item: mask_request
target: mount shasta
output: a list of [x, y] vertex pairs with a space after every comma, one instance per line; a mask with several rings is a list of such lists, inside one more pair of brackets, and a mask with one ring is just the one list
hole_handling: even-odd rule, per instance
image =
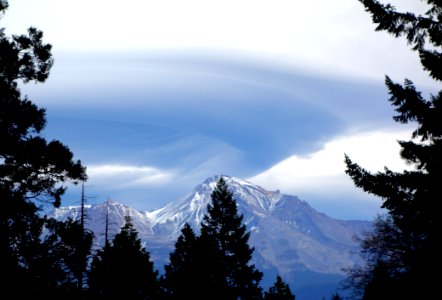
[[[237, 203], [239, 213], [244, 215], [243, 221], [251, 233], [249, 244], [255, 248], [253, 262], [264, 275], [262, 286], [267, 287], [273, 283], [278, 273], [290, 285], [298, 299], [320, 299], [327, 297], [338, 288], [339, 283], [344, 277], [343, 268], [349, 267], [360, 261], [359, 246], [354, 237], [369, 229], [372, 222], [364, 221], [347, 221], [334, 219], [316, 211], [306, 202], [294, 196], [282, 194], [278, 191], [269, 191], [242, 179], [222, 175]], [[124, 217], [130, 215], [139, 235], [157, 268], [161, 271], [185, 223], [189, 223], [195, 232], [199, 232], [201, 222], [209, 204], [211, 194], [220, 176], [213, 176], [194, 188], [192, 193], [159, 209], [148, 212], [140, 212], [128, 206], [111, 201], [101, 204], [86, 206], [86, 226], [94, 233], [96, 245], [104, 245], [106, 214], [108, 215], [108, 230], [110, 238], [117, 233], [124, 224]], [[59, 220], [79, 219], [81, 210], [79, 205], [55, 209], [50, 215]]]

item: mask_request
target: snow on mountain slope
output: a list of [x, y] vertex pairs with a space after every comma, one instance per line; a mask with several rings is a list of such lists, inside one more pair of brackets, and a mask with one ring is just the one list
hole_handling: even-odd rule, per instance
[[[176, 236], [177, 230], [179, 231], [186, 222], [191, 224], [195, 229], [199, 229], [202, 220], [210, 200], [210, 195], [215, 187], [220, 176], [214, 176], [209, 178], [195, 188], [192, 193], [176, 202], [170, 203], [164, 207], [146, 214], [154, 221], [154, 228], [168, 228], [168, 233], [172, 236]], [[226, 176], [223, 176], [238, 205], [240, 212], [242, 207], [247, 208], [247, 215], [250, 218], [267, 216], [275, 206], [281, 196], [278, 192], [269, 192], [260, 187], [238, 178]], [[251, 220], [245, 219], [247, 225]]]
[[[316, 211], [306, 202], [294, 196], [282, 194], [278, 191], [270, 191], [239, 178], [223, 176], [237, 203], [239, 212], [245, 216], [243, 220], [251, 232], [250, 243], [255, 249], [253, 260], [256, 265], [268, 278], [264, 280], [274, 280], [274, 275], [279, 274], [289, 283], [302, 281], [299, 274], [334, 275], [342, 276], [342, 269], [350, 266], [359, 261], [359, 247], [353, 238], [369, 228], [372, 223], [364, 221], [346, 221], [334, 219]], [[211, 194], [219, 178], [218, 175], [209, 178], [195, 188], [192, 193], [155, 211], [147, 212], [139, 212], [125, 205], [112, 202], [87, 207], [87, 226], [94, 232], [98, 243], [104, 244], [104, 229], [106, 210], [109, 210], [110, 234], [115, 235], [123, 225], [125, 216], [130, 215], [139, 234], [159, 269], [167, 262], [168, 256], [184, 224], [188, 223], [198, 232], [209, 202]], [[79, 218], [79, 207], [66, 207], [55, 210], [54, 215], [57, 219]]]
[[[96, 243], [104, 246], [106, 217], [106, 212], [108, 212], [108, 227], [109, 239], [112, 239], [115, 234], [119, 232], [122, 226], [124, 226], [126, 216], [130, 216], [133, 223], [143, 240], [153, 238], [152, 221], [146, 214], [138, 211], [126, 205], [118, 203], [114, 201], [109, 201], [105, 203], [97, 205], [85, 205], [85, 224], [94, 234], [96, 239]], [[63, 207], [54, 210], [50, 216], [51, 216], [59, 220], [76, 219], [80, 219], [81, 210], [81, 206], [72, 206], [68, 207]]]

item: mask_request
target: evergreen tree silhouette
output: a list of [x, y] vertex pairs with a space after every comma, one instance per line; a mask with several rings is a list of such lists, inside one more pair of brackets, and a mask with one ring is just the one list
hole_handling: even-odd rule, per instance
[[67, 299], [81, 299], [83, 295], [84, 278], [90, 256], [93, 239], [93, 233], [89, 231], [85, 231], [80, 222], [69, 219], [64, 222], [60, 222], [53, 219], [49, 219], [46, 226], [50, 233], [44, 241], [49, 245], [50, 252], [54, 257], [63, 272], [59, 273], [63, 276], [57, 280], [60, 286], [58, 296]]
[[181, 234], [178, 238], [175, 244], [175, 250], [170, 255], [169, 264], [165, 266], [165, 274], [163, 278], [163, 286], [166, 291], [167, 297], [169, 299], [190, 299], [195, 298], [196, 291], [200, 288], [197, 277], [196, 256], [195, 258], [196, 250], [196, 241], [197, 237], [188, 223], [187, 222], [181, 231]]
[[[350, 270], [350, 284], [366, 299], [387, 299], [390, 294], [396, 299], [430, 299], [437, 294], [437, 279], [429, 270], [440, 268], [438, 242], [440, 235], [439, 203], [442, 198], [440, 186], [442, 175], [442, 91], [425, 99], [410, 80], [406, 79], [403, 85], [395, 83], [386, 76], [386, 85], [389, 91], [390, 101], [398, 114], [393, 117], [395, 121], [405, 124], [411, 122], [417, 125], [410, 141], [399, 141], [401, 148], [401, 156], [406, 162], [415, 167], [412, 171], [394, 172], [386, 168], [384, 172], [373, 174], [364, 169], [346, 156], [347, 173], [358, 187], [383, 199], [382, 207], [388, 210], [388, 216], [377, 221], [375, 231], [363, 241], [363, 252], [365, 249], [366, 266]], [[391, 4], [383, 4], [374, 0], [360, 0], [372, 16], [373, 22], [377, 24], [376, 30], [386, 31], [396, 37], [404, 36], [418, 54], [423, 67], [435, 81], [440, 83], [442, 79], [442, 54], [441, 50], [442, 36], [442, 5], [440, 1], [427, 0], [428, 10], [424, 15], [417, 15], [411, 12], [398, 12]]]
[[214, 274], [214, 278], [223, 278], [223, 282], [221, 282], [219, 288], [224, 291], [223, 299], [258, 299], [262, 297], [262, 292], [259, 283], [262, 277], [262, 273], [257, 270], [250, 262], [254, 249], [248, 245], [250, 233], [246, 231], [246, 227], [242, 222], [243, 216], [238, 214], [236, 203], [224, 179], [220, 177], [214, 190], [211, 195], [211, 203], [209, 204], [207, 213], [204, 217], [201, 230], [201, 242], [210, 247], [214, 247], [213, 255], [221, 256], [217, 266], [213, 266], [218, 274]]
[[276, 279], [276, 280], [275, 284], [271, 287], [269, 289], [264, 295], [264, 300], [295, 300], [295, 296], [291, 291], [289, 285], [285, 283], [279, 275], [278, 275]]
[[143, 248], [137, 232], [132, 223], [131, 218], [127, 215], [126, 222], [120, 232], [115, 237], [111, 245], [107, 243], [102, 251], [101, 251], [94, 257], [89, 276], [89, 296], [93, 299], [158, 299], [159, 295], [159, 291], [158, 272], [154, 270], [153, 262], [150, 259], [150, 254]]
[[[52, 297], [60, 284], [56, 279], [63, 277], [63, 270], [59, 268], [60, 261], [53, 261], [59, 256], [51, 254], [56, 251], [48, 240], [42, 240], [43, 227], [48, 222], [38, 214], [42, 204], [49, 203], [59, 207], [61, 201], [61, 197], [65, 191], [67, 182], [78, 182], [86, 179], [85, 171], [80, 162], [73, 160], [73, 155], [67, 147], [57, 140], [48, 142], [41, 133], [46, 124], [45, 110], [38, 107], [26, 97], [22, 97], [18, 84], [32, 82], [39, 83], [44, 82], [47, 78], [53, 62], [51, 54], [51, 45], [42, 43], [43, 33], [35, 28], [30, 27], [27, 34], [8, 36], [0, 28], [0, 198], [2, 202], [0, 213], [0, 256], [1, 274], [0, 288], [4, 294], [13, 294], [19, 299], [28, 297], [45, 298]], [[8, 7], [8, 1], [0, 0], [0, 18]]]

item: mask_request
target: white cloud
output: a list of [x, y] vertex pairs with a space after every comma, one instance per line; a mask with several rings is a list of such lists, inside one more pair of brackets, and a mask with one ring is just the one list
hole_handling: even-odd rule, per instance
[[116, 188], [129, 187], [155, 185], [161, 185], [169, 182], [174, 176], [175, 173], [147, 166], [138, 166], [115, 164], [104, 164], [102, 165], [92, 165], [87, 167], [87, 173], [89, 177], [89, 184], [96, 185], [104, 185], [110, 188]]
[[[2, 22], [13, 33], [23, 32], [30, 25], [36, 26], [44, 31], [47, 40], [54, 44], [54, 49], [87, 51], [94, 50], [203, 49], [231, 49], [269, 58], [273, 61], [280, 61], [286, 66], [291, 64], [304, 66], [323, 73], [344, 74], [348, 76], [365, 76], [380, 78], [386, 73], [400, 81], [404, 77], [420, 81], [427, 77], [422, 70], [417, 55], [413, 53], [402, 39], [398, 40], [384, 33], [375, 32], [370, 16], [357, 0], [344, 0], [334, 1], [324, 0], [304, 1], [282, 0], [225, 0], [221, 1], [191, 0], [186, 1], [178, 0], [128, 0], [123, 2], [115, 0], [79, 0], [69, 4], [65, 1], [45, 0], [38, 1], [16, 0], [11, 5]], [[399, 3], [407, 8], [421, 8], [426, 6], [413, 0], [403, 0]]]
[[288, 194], [305, 195], [315, 197], [334, 199], [344, 196], [354, 196], [361, 199], [361, 191], [355, 188], [352, 181], [345, 173], [344, 152], [348, 155], [353, 161], [372, 172], [382, 171], [385, 166], [394, 171], [401, 171], [410, 167], [399, 156], [400, 147], [396, 140], [406, 140], [410, 138], [410, 131], [373, 131], [371, 132], [359, 132], [346, 136], [337, 138], [326, 143], [321, 150], [306, 156], [301, 157], [295, 155], [279, 163], [267, 170], [249, 179], [251, 181], [268, 189], [279, 189]]

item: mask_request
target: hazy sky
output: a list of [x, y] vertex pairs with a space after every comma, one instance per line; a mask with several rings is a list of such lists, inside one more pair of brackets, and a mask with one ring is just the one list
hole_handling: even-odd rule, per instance
[[[174, 0], [152, 1], [145, 0], [103, 1], [10, 0], [10, 7], [0, 22], [8, 34], [21, 34], [31, 25], [43, 30], [46, 41], [52, 44], [55, 63], [48, 81], [42, 85], [26, 85], [22, 90], [33, 100], [47, 109], [48, 123], [45, 135], [65, 142], [88, 168], [89, 179], [86, 190], [91, 202], [101, 202], [109, 198], [148, 211], [184, 195], [209, 176], [221, 173], [244, 178], [265, 188], [299, 196], [318, 210], [335, 217], [350, 219], [371, 219], [379, 210], [380, 201], [356, 189], [344, 173], [344, 152], [369, 170], [378, 171], [386, 165], [395, 170], [405, 168], [398, 155], [397, 139], [408, 139], [410, 131], [392, 120], [393, 109], [387, 101], [388, 95], [383, 83], [385, 73], [400, 83], [405, 78], [411, 79], [427, 94], [436, 91], [436, 86], [422, 70], [417, 57], [402, 40], [375, 31], [370, 17], [357, 0], [316, 0], [308, 1], [264, 0], [244, 1]], [[419, 1], [397, 1], [401, 8], [423, 10]], [[78, 204], [79, 190], [71, 188], [64, 204]]]

